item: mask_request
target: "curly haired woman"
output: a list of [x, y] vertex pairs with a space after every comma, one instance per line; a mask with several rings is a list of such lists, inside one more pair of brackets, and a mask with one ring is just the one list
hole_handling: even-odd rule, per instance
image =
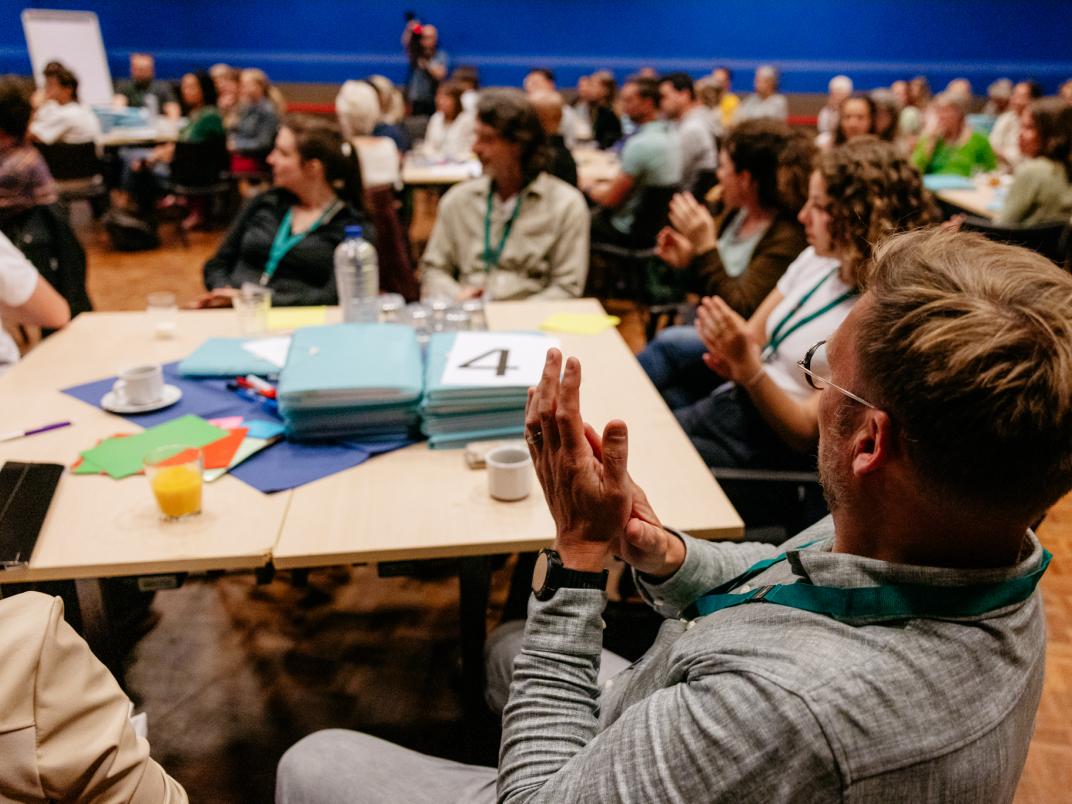
[[828, 337], [845, 318], [866, 283], [872, 244], [890, 234], [927, 224], [933, 216], [919, 174], [895, 146], [868, 135], [819, 155], [810, 178], [808, 199], [799, 216], [810, 245], [790, 267], [748, 321], [717, 296], [703, 299], [696, 326], [707, 349], [703, 361], [728, 381], [707, 397], [674, 413], [708, 465], [717, 467], [814, 468], [814, 451], [818, 436], [818, 392], [811, 388], [797, 363], [812, 346]]

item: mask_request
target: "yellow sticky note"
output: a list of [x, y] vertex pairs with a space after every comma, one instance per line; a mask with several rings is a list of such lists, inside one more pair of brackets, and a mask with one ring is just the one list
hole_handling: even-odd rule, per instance
[[553, 332], [588, 335], [597, 334], [620, 323], [620, 317], [602, 314], [556, 313], [550, 316], [540, 324], [540, 329]]
[[309, 326], [319, 326], [327, 323], [327, 308], [323, 306], [307, 306], [305, 307], [292, 307], [270, 308], [267, 319], [267, 326], [269, 330], [292, 330]]

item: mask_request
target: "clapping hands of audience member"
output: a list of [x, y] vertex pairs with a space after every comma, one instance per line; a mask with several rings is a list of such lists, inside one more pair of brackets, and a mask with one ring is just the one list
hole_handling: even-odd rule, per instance
[[717, 244], [716, 224], [709, 211], [689, 193], [677, 193], [671, 200], [669, 208], [669, 220], [674, 229], [686, 237], [697, 254], [705, 253], [715, 248]]
[[682, 234], [667, 225], [658, 233], [655, 248], [655, 253], [657, 257], [672, 267], [680, 269], [685, 268], [690, 264], [696, 253], [690, 240]]
[[582, 420], [579, 407], [581, 368], [577, 358], [569, 358], [559, 380], [563, 356], [553, 348], [548, 354], [540, 384], [530, 391], [526, 409], [526, 438], [549, 508], [557, 526], [556, 547], [567, 567], [587, 571], [600, 571], [609, 553], [617, 554], [641, 571], [657, 577], [669, 576], [681, 565], [685, 552], [683, 543], [661, 526], [644, 493], [632, 480], [627, 471], [628, 439], [626, 424], [618, 419], [608, 422], [601, 437]]
[[696, 328], [707, 350], [703, 357], [705, 364], [715, 372], [740, 384], [748, 385], [762, 370], [761, 350], [746, 320], [728, 306], [724, 300], [716, 296], [704, 298], [697, 310]]

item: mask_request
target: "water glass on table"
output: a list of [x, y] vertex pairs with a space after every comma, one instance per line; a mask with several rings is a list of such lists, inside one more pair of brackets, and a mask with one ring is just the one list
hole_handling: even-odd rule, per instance
[[150, 450], [143, 459], [144, 470], [163, 520], [174, 521], [200, 514], [202, 506], [203, 470], [202, 454], [200, 449], [183, 445], [167, 445]]
[[264, 287], [250, 283], [245, 283], [233, 299], [233, 306], [238, 316], [240, 333], [245, 336], [259, 336], [267, 332], [268, 316], [271, 305], [272, 290]]
[[177, 323], [178, 307], [175, 293], [163, 291], [161, 292], [154, 292], [147, 295], [147, 309], [154, 336], [163, 339], [174, 337], [177, 331]]

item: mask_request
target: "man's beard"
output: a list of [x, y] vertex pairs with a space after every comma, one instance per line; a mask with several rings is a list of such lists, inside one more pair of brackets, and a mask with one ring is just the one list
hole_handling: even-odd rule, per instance
[[848, 470], [842, 466], [844, 453], [852, 428], [849, 419], [849, 408], [847, 404], [842, 404], [834, 411], [833, 420], [826, 429], [826, 433], [820, 428], [818, 455], [818, 467], [819, 479], [828, 508], [832, 513], [848, 501], [850, 493], [847, 480]]

